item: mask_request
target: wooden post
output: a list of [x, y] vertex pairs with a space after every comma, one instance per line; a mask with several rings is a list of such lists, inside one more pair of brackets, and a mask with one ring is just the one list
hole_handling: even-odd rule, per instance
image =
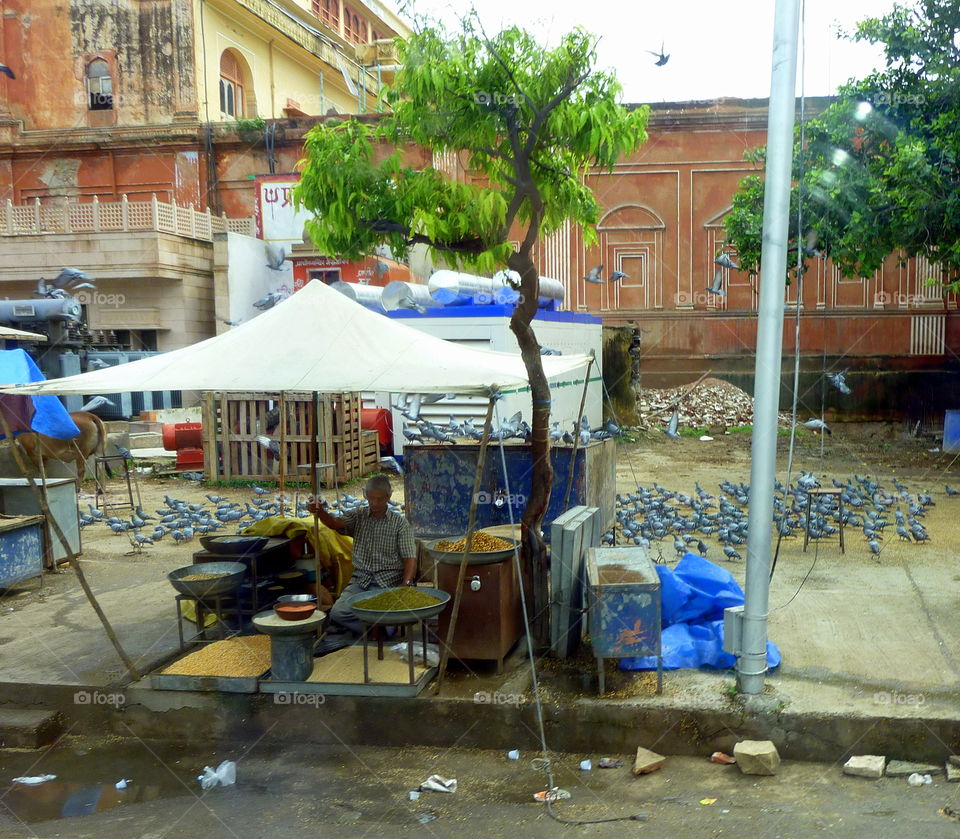
[[[319, 437], [320, 407], [320, 399], [319, 392], [313, 391], [313, 406], [314, 410], [312, 430], [311, 455], [308, 459], [311, 464], [311, 490], [314, 500], [319, 499], [319, 463], [321, 463]], [[312, 515], [313, 522], [315, 574], [315, 585], [317, 592], [318, 604], [320, 600], [319, 591], [321, 576], [321, 567], [319, 553], [319, 522], [317, 516]], [[338, 594], [335, 589], [334, 595]]]
[[280, 514], [282, 518], [285, 513], [285, 495], [287, 451], [286, 444], [286, 405], [285, 392], [281, 390], [279, 400], [279, 421], [280, 429], [279, 452], [279, 480]]
[[574, 443], [571, 455], [568, 478], [563, 505], [561, 509], [561, 513], [567, 511], [569, 503], [576, 466], [576, 457], [579, 446], [581, 424], [583, 415], [589, 382], [590, 373], [595, 358], [592, 355], [587, 366], [584, 385], [582, 394], [574, 436]]
[[472, 539], [476, 523], [478, 499], [486, 457], [490, 434], [493, 411], [496, 398], [491, 394], [488, 405], [480, 446], [472, 495], [470, 504], [464, 550], [461, 558], [446, 641], [442, 647], [437, 682], [437, 693], [441, 689], [454, 636], [467, 566], [467, 557], [472, 546]]
[[52, 515], [43, 493], [29, 472], [24, 453], [21, 449], [20, 441], [14, 437], [4, 412], [0, 412], [0, 422], [7, 439], [13, 441], [11, 448], [18, 466], [37, 498], [41, 511], [69, 558], [69, 562], [74, 571], [87, 598], [101, 622], [107, 635], [132, 679], [139, 679], [140, 675], [133, 663], [123, 649], [110, 623], [98, 602], [85, 577], [77, 557], [72, 554], [68, 541], [59, 524]]
[[217, 448], [216, 412], [213, 392], [207, 392], [203, 394], [202, 415], [204, 462], [204, 468], [209, 480], [215, 482], [220, 480], [220, 467]]

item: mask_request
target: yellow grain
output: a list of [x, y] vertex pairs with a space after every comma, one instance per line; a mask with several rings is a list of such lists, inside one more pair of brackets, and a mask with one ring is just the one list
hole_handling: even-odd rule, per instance
[[172, 675], [242, 677], [260, 676], [270, 667], [270, 638], [265, 635], [237, 637], [211, 643], [202, 647], [169, 666], [161, 672]]
[[[471, 552], [483, 552], [510, 549], [514, 547], [512, 543], [481, 530], [474, 533], [471, 542]], [[462, 552], [466, 546], [465, 537], [453, 542], [444, 540], [436, 542], [436, 550], [447, 552]]]

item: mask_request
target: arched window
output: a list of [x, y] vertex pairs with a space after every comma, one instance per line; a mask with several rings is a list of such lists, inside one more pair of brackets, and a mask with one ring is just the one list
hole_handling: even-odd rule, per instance
[[338, 0], [311, 0], [311, 11], [316, 17], [333, 29], [337, 29], [339, 24], [339, 5]]
[[89, 110], [108, 110], [113, 109], [113, 96], [112, 79], [108, 63], [102, 59], [96, 59], [87, 64], [86, 79], [88, 94]]
[[344, 17], [344, 34], [347, 40], [357, 43], [366, 40], [366, 21], [357, 14], [345, 8]]
[[244, 78], [242, 69], [237, 58], [229, 49], [222, 53], [220, 61], [220, 73], [219, 88], [221, 117], [237, 119], [246, 116], [244, 97]]

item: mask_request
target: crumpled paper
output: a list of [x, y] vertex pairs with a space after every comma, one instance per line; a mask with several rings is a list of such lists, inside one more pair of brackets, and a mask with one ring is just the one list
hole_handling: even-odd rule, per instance
[[433, 791], [447, 793], [455, 793], [457, 789], [457, 779], [446, 779], [441, 776], [434, 774], [421, 784], [419, 788], [422, 791]]

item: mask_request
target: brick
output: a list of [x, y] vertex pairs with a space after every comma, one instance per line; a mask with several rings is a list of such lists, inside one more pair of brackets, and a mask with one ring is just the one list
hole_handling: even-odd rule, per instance
[[776, 775], [780, 762], [779, 754], [774, 743], [768, 740], [745, 740], [737, 743], [734, 748], [734, 756], [742, 773], [750, 775]]
[[0, 709], [0, 747], [36, 749], [49, 744], [59, 737], [63, 730], [63, 722], [58, 713], [31, 709]]
[[960, 766], [956, 766], [948, 762], [945, 767], [946, 779], [949, 782], [960, 782]]
[[843, 765], [843, 773], [847, 775], [871, 778], [881, 778], [884, 773], [886, 759], [884, 756], [872, 755], [860, 755], [853, 756]]
[[635, 762], [633, 768], [633, 774], [638, 775], [649, 774], [660, 769], [667, 758], [642, 747], [638, 747]]
[[898, 760], [890, 760], [886, 768], [886, 775], [889, 777], [906, 777], [913, 773], [922, 774], [929, 774], [932, 776], [943, 774], [943, 767], [935, 764], [929, 764]]

